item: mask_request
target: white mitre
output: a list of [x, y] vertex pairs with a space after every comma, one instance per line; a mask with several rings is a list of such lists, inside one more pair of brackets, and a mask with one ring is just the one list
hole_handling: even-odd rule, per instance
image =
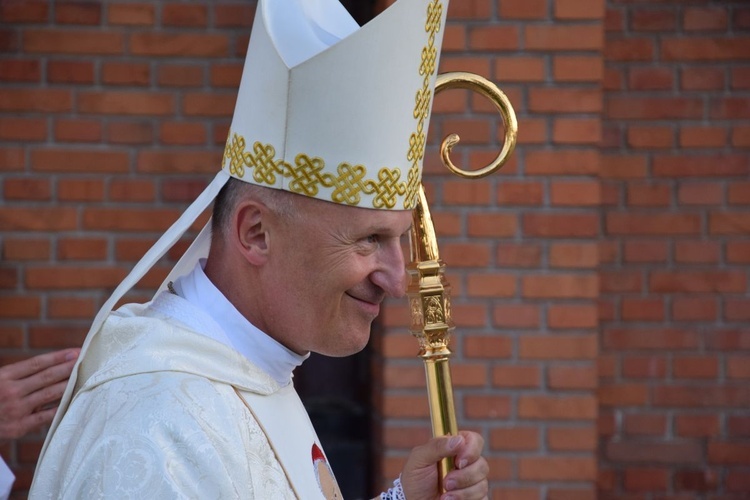
[[[399, 0], [361, 29], [337, 0], [259, 0], [232, 122], [221, 169], [204, 191], [143, 257], [99, 311], [88, 334], [45, 443], [42, 454], [68, 406], [77, 382], [79, 367], [92, 340], [115, 305], [183, 235], [210, 205], [229, 178], [293, 192], [340, 204], [377, 209], [410, 209], [415, 206], [421, 175], [427, 131], [448, 0]], [[191, 271], [199, 259], [208, 256], [210, 237], [210, 220], [159, 288], [161, 292], [168, 282]]]

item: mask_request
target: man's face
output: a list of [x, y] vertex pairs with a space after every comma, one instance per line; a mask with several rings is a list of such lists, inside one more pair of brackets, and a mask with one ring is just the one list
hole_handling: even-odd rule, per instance
[[405, 293], [406, 277], [401, 238], [411, 226], [412, 216], [410, 211], [386, 211], [343, 206], [314, 199], [300, 197], [296, 203], [299, 215], [288, 220], [277, 219], [270, 227], [269, 242], [269, 261], [263, 272], [264, 302], [262, 325], [257, 325], [286, 346], [298, 353], [310, 351], [332, 356], [344, 356], [360, 351], [367, 343], [372, 322], [379, 313], [381, 303], [386, 296], [400, 297]]

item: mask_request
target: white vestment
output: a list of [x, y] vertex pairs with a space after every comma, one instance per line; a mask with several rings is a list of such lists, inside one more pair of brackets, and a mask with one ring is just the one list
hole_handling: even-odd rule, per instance
[[[128, 305], [111, 314], [89, 348], [81, 369], [76, 393], [37, 468], [30, 498], [246, 498], [265, 499], [306, 498], [333, 498], [330, 492], [322, 493], [320, 474], [320, 445], [308, 417], [291, 384], [283, 386], [234, 349], [186, 326], [201, 323], [200, 313], [185, 324], [174, 320], [196, 309], [183, 298], [165, 292], [147, 305]], [[212, 328], [210, 317], [205, 316], [206, 328]]]

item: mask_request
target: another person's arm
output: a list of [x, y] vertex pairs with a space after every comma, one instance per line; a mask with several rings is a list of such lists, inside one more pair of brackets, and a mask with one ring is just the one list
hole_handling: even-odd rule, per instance
[[0, 442], [18, 438], [51, 422], [57, 408], [56, 404], [62, 395], [80, 350], [75, 348], [39, 355], [20, 362], [14, 363], [0, 367]]

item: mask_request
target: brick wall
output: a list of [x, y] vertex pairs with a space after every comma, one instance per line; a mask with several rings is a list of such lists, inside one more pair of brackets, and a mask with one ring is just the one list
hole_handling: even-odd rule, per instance
[[[495, 156], [504, 132], [484, 100], [459, 90], [439, 95], [424, 178], [454, 293], [453, 316], [458, 326], [452, 366], [460, 425], [485, 435], [494, 499], [594, 499], [599, 488], [601, 498], [739, 498], [750, 492], [749, 351], [750, 300], [747, 290], [749, 255], [750, 11], [745, 2], [598, 0], [452, 0], [440, 71], [470, 70], [498, 81], [514, 103], [520, 122], [519, 147], [504, 172], [478, 181], [461, 180], [444, 170], [437, 157], [438, 138], [456, 130], [465, 138], [453, 156], [462, 165], [481, 165]], [[217, 167], [233, 106], [254, 9], [252, 2], [55, 2], [4, 0], [0, 7], [0, 364], [81, 341], [96, 309], [145, 250], [199, 193]], [[410, 447], [429, 436], [422, 367], [414, 358], [417, 343], [405, 331], [409, 316], [404, 302], [391, 302], [383, 315], [372, 376], [381, 389], [373, 396], [381, 427], [375, 435], [381, 476], [392, 480]], [[34, 435], [0, 449], [16, 465], [19, 491], [28, 486], [41, 439]], [[134, 298], [146, 298], [183, 247], [181, 243], [141, 285]]]
[[601, 443], [600, 482], [603, 498], [747, 498], [750, 493], [750, 346], [748, 280], [750, 257], [750, 42], [750, 5], [742, 1], [630, 2], [609, 1], [606, 18], [604, 138], [602, 148], [602, 205], [604, 236], [600, 258], [601, 295], [600, 422]]
[[[601, 136], [604, 4], [600, 1], [453, 1], [450, 3], [440, 71], [469, 70], [497, 81], [513, 102], [519, 119], [519, 146], [503, 173], [472, 181], [457, 178], [439, 163], [436, 140], [454, 131], [464, 138], [453, 159], [462, 166], [476, 168], [487, 163], [499, 153], [504, 130], [494, 109], [480, 97], [457, 91], [438, 95], [431, 130], [433, 145], [426, 166], [425, 183], [453, 291], [452, 315], [457, 326], [452, 365], [459, 427], [477, 430], [485, 436], [491, 471], [492, 497], [513, 500], [545, 498], [594, 499], [597, 464], [596, 414], [597, 408], [598, 245], [600, 234], [599, 144]], [[430, 435], [422, 367], [415, 359], [416, 342], [405, 333], [408, 322], [407, 305], [399, 303], [386, 311], [384, 384], [384, 477], [396, 475], [408, 450]]]

